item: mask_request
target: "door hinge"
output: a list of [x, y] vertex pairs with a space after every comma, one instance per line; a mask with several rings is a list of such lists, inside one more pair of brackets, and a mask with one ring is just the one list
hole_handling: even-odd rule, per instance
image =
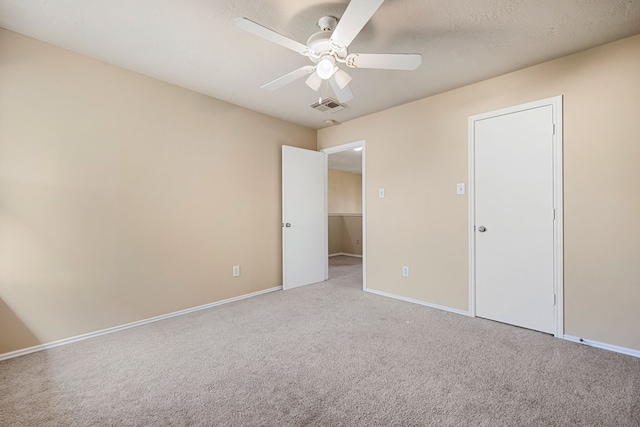
[[554, 294], [554, 302], [553, 304], [554, 306], [557, 305], [557, 296], [558, 295]]
[[553, 212], [553, 220], [556, 220], [556, 210], [554, 207]]
[[556, 133], [556, 127], [555, 122], [552, 126], [552, 135], [555, 135]]

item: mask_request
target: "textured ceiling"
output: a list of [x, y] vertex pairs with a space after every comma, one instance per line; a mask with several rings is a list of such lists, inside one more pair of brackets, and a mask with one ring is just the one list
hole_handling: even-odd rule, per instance
[[319, 97], [300, 80], [275, 92], [261, 91], [260, 86], [310, 62], [307, 58], [236, 28], [233, 18], [246, 17], [302, 43], [317, 30], [316, 21], [323, 15], [341, 16], [348, 3], [344, 0], [105, 0], [0, 0], [0, 26], [101, 60], [254, 110], [313, 128], [325, 128], [327, 118], [341, 122], [529, 66], [568, 54], [640, 33], [640, 0], [386, 0], [349, 48], [349, 52], [372, 53], [421, 53], [423, 65], [417, 71], [348, 70], [354, 79], [350, 85], [355, 96], [344, 110], [327, 114], [309, 108]]
[[328, 168], [356, 174], [362, 174], [362, 151], [348, 150], [328, 154]]

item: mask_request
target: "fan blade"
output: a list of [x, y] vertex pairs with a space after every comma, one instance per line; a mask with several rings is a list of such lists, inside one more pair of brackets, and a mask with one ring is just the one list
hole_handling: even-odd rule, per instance
[[271, 42], [275, 43], [299, 53], [302, 54], [307, 50], [307, 46], [302, 44], [265, 27], [246, 18], [238, 18], [234, 20], [237, 27]]
[[312, 89], [315, 91], [318, 91], [323, 81], [314, 71], [308, 78], [305, 83]]
[[347, 58], [346, 62], [349, 67], [354, 68], [372, 68], [379, 69], [402, 70], [414, 70], [420, 66], [422, 62], [422, 58], [420, 54], [349, 54]]
[[314, 67], [310, 66], [304, 66], [285, 75], [273, 81], [262, 86], [261, 88], [267, 90], [276, 90], [284, 86], [313, 72]]
[[331, 41], [338, 46], [345, 48], [350, 44], [382, 4], [385, 0], [351, 0], [344, 13], [340, 19], [331, 37]]
[[353, 94], [350, 89], [348, 85], [346, 85], [341, 89], [336, 81], [335, 77], [330, 78], [330, 84], [339, 102], [345, 103], [353, 99]]

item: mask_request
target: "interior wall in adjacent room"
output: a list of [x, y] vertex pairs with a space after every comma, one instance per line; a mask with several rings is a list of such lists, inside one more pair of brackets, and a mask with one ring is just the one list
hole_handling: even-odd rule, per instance
[[345, 254], [362, 256], [362, 175], [333, 169], [328, 169], [328, 210], [329, 214], [328, 223], [329, 237], [328, 235], [329, 254]]

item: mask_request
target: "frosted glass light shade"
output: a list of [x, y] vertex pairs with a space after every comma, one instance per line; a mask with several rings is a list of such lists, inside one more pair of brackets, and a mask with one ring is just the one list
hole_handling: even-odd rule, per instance
[[316, 67], [316, 72], [319, 77], [324, 80], [331, 78], [334, 73], [334, 62], [331, 57], [323, 57], [318, 63]]
[[343, 70], [339, 69], [335, 72], [335, 79], [340, 89], [344, 89], [351, 80], [351, 76]]
[[315, 91], [318, 91], [321, 85], [323, 80], [315, 73], [311, 73], [305, 82], [309, 87]]

